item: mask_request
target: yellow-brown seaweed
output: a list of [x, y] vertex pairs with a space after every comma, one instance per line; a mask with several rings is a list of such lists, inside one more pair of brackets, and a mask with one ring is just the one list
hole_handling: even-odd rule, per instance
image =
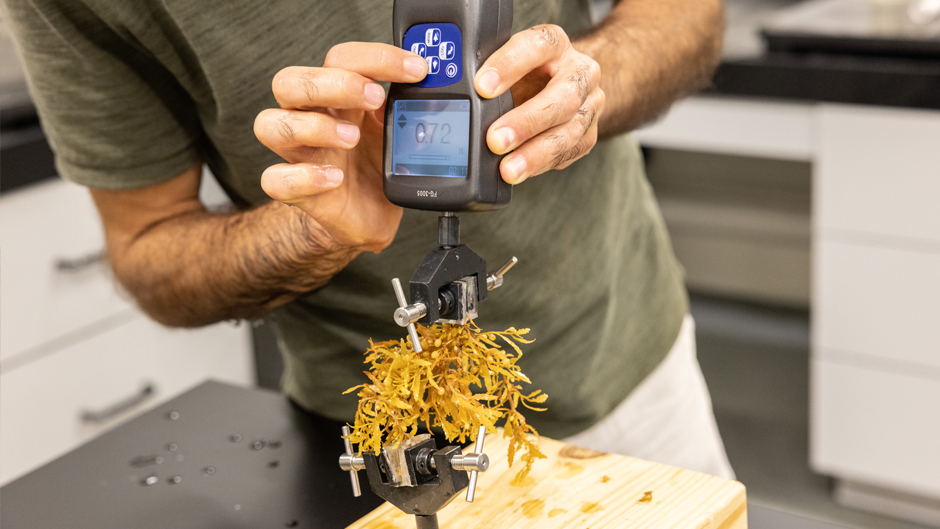
[[[421, 424], [427, 428], [440, 427], [448, 440], [463, 443], [474, 440], [480, 425], [494, 433], [497, 422], [505, 419], [503, 437], [510, 438], [508, 460], [511, 467], [517, 450], [526, 450], [520, 458], [525, 465], [511, 483], [522, 482], [528, 474], [535, 459], [546, 457], [538, 450], [538, 433], [526, 422], [519, 405], [538, 411], [544, 410], [530, 405], [544, 403], [548, 396], [539, 390], [524, 395], [519, 382], [531, 383], [515, 364], [523, 354], [517, 343], [532, 343], [521, 337], [529, 331], [512, 328], [502, 332], [483, 332], [472, 322], [462, 326], [443, 323], [428, 327], [417, 325], [423, 352], [416, 353], [407, 339], [371, 343], [364, 362], [371, 367], [365, 373], [371, 382], [348, 389], [345, 394], [358, 390], [359, 404], [349, 440], [358, 445], [359, 452], [368, 451], [378, 454], [385, 444], [396, 445], [417, 433]], [[513, 351], [505, 352], [496, 340], [503, 340]], [[474, 387], [485, 391], [474, 392]]]

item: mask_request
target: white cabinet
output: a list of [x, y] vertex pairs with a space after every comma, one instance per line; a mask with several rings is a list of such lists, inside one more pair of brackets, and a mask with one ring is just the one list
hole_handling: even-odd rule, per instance
[[[836, 499], [856, 507], [888, 513], [931, 525], [940, 523], [940, 408], [940, 148], [940, 112], [833, 105], [822, 105], [817, 112], [817, 149], [814, 166], [814, 257], [810, 460], [814, 468], [845, 481], [844, 489], [874, 487], [911, 494], [910, 499], [852, 499], [852, 494], [836, 494]], [[896, 503], [906, 507], [881, 508]]]
[[[195, 330], [168, 329], [150, 321], [121, 292], [101, 255], [104, 245], [100, 223], [87, 189], [57, 179], [7, 193], [0, 198], [0, 403], [0, 486], [63, 454], [113, 426], [160, 403], [209, 378], [247, 385], [255, 382], [249, 325], [220, 324]], [[202, 188], [210, 203], [217, 204], [221, 195], [210, 181]], [[56, 266], [63, 259], [71, 266]]]
[[824, 105], [818, 110], [817, 123], [819, 149], [815, 167], [815, 223], [825, 233], [837, 233], [842, 238], [853, 236], [882, 245], [932, 243], [935, 251], [940, 251], [940, 112], [891, 109], [876, 109], [844, 105]]
[[695, 151], [723, 153], [791, 160], [809, 160], [814, 153], [813, 130], [813, 106], [808, 104], [739, 98], [709, 97], [695, 97], [677, 103], [663, 120], [650, 127], [637, 131], [636, 136], [643, 145], [656, 147]]
[[940, 456], [937, 452], [940, 445], [940, 378], [922, 376], [901, 370], [893, 371], [876, 364], [866, 367], [851, 359], [827, 360], [823, 351], [823, 359], [812, 360], [811, 380], [812, 402], [811, 427], [812, 463], [817, 470], [855, 482], [870, 483], [924, 497], [940, 497]]
[[[876, 501], [870, 496], [850, 503], [865, 509], [878, 509], [880, 504], [907, 505], [882, 511], [926, 523], [940, 524], [940, 388], [940, 111], [829, 104], [805, 104], [716, 97], [691, 99], [676, 106], [662, 122], [638, 133], [640, 141], [649, 146], [808, 161], [813, 163], [812, 262], [811, 464], [819, 471], [836, 477], [858, 489], [882, 488], [930, 498]], [[915, 502], [932, 505], [912, 516]]]
[[[106, 263], [98, 258], [104, 249], [104, 240], [99, 219], [88, 191], [82, 187], [59, 179], [4, 194], [0, 203], [0, 331], [0, 362], [6, 364], [12, 358], [46, 347], [54, 348], [56, 340], [108, 321], [119, 313], [128, 311], [132, 306], [115, 287]], [[68, 261], [72, 269], [57, 268], [60, 261]]]
[[933, 372], [940, 382], [940, 252], [936, 253], [853, 244], [823, 237], [814, 247], [814, 262], [813, 349], [816, 357], [835, 354], [892, 365], [896, 369]]
[[[250, 339], [247, 324], [237, 328], [225, 323], [196, 330], [170, 330], [139, 316], [130, 322], [3, 374], [0, 381], [0, 483], [4, 483], [59, 456], [121, 422], [175, 396], [209, 378], [240, 384], [250, 383], [253, 376], [253, 366], [248, 351]], [[135, 398], [146, 384], [152, 386], [152, 392], [144, 398]], [[98, 421], [82, 418], [86, 412], [101, 416]]]

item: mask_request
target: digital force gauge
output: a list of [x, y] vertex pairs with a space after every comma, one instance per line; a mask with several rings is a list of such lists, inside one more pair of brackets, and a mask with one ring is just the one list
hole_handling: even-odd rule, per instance
[[486, 99], [477, 94], [473, 82], [478, 69], [490, 55], [509, 40], [512, 23], [512, 0], [395, 0], [393, 18], [394, 44], [426, 58], [429, 74], [421, 82], [410, 84], [391, 84], [385, 114], [384, 145], [384, 193], [393, 204], [412, 209], [454, 212], [495, 210], [506, 206], [511, 198], [512, 186], [503, 181], [498, 171], [502, 156], [491, 153], [486, 142], [487, 130], [497, 118], [513, 108], [512, 96], [508, 90], [498, 98]]
[[[384, 137], [384, 193], [391, 202], [406, 208], [440, 211], [438, 246], [429, 251], [409, 282], [411, 304], [407, 300], [398, 277], [392, 280], [399, 306], [392, 318], [407, 329], [415, 352], [423, 351], [416, 323], [431, 325], [440, 322], [462, 325], [478, 316], [478, 306], [491, 290], [503, 285], [503, 275], [518, 261], [514, 256], [494, 273], [487, 273], [485, 260], [460, 242], [458, 211], [493, 211], [509, 204], [513, 187], [503, 181], [499, 173], [500, 156], [490, 152], [485, 140], [487, 130], [498, 117], [513, 108], [509, 90], [496, 99], [481, 99], [472, 83], [479, 66], [511, 37], [512, 0], [394, 0], [394, 44], [426, 58], [429, 75], [419, 83], [391, 85], [386, 106]], [[345, 453], [339, 459], [340, 467], [349, 473], [355, 497], [361, 495], [357, 472], [366, 469], [371, 490], [404, 512], [415, 515], [417, 529], [439, 529], [437, 512], [467, 489], [466, 501], [473, 502], [478, 472], [487, 471], [490, 462], [483, 450], [485, 427], [480, 428], [473, 453], [464, 453], [459, 446], [439, 447], [428, 434], [413, 437], [397, 446], [385, 446], [380, 454], [354, 454], [344, 426]]]

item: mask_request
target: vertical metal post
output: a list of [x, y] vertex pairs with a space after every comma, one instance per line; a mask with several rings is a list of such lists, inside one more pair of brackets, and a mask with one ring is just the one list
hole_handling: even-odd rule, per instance
[[439, 529], [439, 526], [437, 513], [425, 516], [421, 515], [415, 515], [416, 521], [416, 525], [417, 529]]
[[439, 245], [443, 247], [453, 247], [460, 245], [460, 229], [459, 218], [452, 212], [443, 212], [439, 219]]

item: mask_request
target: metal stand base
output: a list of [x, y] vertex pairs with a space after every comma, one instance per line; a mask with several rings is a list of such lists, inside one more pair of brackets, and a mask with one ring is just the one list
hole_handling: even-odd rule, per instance
[[415, 515], [416, 521], [416, 525], [417, 529], [439, 529], [439, 526], [437, 514], [433, 514], [428, 516]]

